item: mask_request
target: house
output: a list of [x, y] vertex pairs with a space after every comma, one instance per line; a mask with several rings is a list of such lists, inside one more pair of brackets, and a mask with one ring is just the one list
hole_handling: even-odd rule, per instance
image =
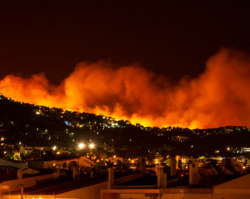
[[7, 166], [14, 167], [19, 169], [20, 168], [24, 169], [28, 168], [28, 167], [27, 163], [19, 162], [13, 162], [3, 159], [0, 158], [0, 166]]
[[[23, 193], [24, 198], [32, 198], [37, 199], [44, 198], [48, 199], [52, 198], [69, 199], [100, 199], [100, 190], [103, 189], [113, 188], [113, 184], [118, 184], [138, 178], [142, 176], [142, 172], [138, 171], [115, 171], [115, 173], [113, 168], [109, 168], [109, 173], [105, 173], [88, 176], [80, 176], [76, 177], [74, 170], [71, 174], [71, 178], [60, 176], [60, 170], [57, 171], [51, 174], [36, 176], [31, 177], [26, 179], [22, 178], [8, 182], [0, 184], [0, 192], [1, 198], [6, 199], [20, 199], [21, 194]], [[54, 176], [60, 177], [55, 180]], [[43, 179], [44, 183], [38, 183], [42, 181]]]
[[140, 178], [135, 181], [131, 181], [126, 183], [122, 185], [115, 186], [111, 189], [101, 189], [101, 199], [167, 199], [171, 198], [176, 199], [201, 199], [245, 199], [250, 198], [250, 173], [242, 176], [228, 175], [216, 175], [207, 179], [203, 178], [199, 175], [198, 163], [194, 162], [189, 165], [189, 175], [183, 178], [175, 179], [177, 178], [168, 178], [161, 165], [156, 168], [157, 181], [148, 175], [146, 179], [144, 175], [140, 181]]
[[28, 161], [28, 165], [30, 168], [39, 169], [43, 169], [60, 168], [67, 168], [72, 164], [74, 163], [80, 167], [86, 167], [91, 168], [93, 162], [84, 156], [77, 156], [75, 157], [64, 157], [55, 159], [47, 160], [40, 160]]

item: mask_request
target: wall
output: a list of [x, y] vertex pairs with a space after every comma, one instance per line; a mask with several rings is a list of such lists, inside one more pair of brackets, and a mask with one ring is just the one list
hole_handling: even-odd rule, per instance
[[5, 160], [0, 158], [0, 165], [3, 166], [12, 166], [18, 168], [27, 169], [28, 167], [26, 163], [16, 163]]
[[196, 194], [198, 193], [188, 194], [184, 193], [182, 194], [178, 193], [180, 194], [164, 194], [162, 195], [162, 199], [184, 199], [182, 198], [187, 199], [213, 199], [213, 194]]
[[[129, 198], [138, 199], [158, 199], [159, 191], [161, 190], [157, 189], [113, 189], [109, 190], [101, 190], [101, 199], [131, 199]], [[167, 199], [171, 199], [173, 198], [169, 198]], [[184, 198], [179, 198], [182, 199]]]
[[58, 162], [57, 160], [50, 160], [48, 161], [44, 161], [44, 168], [51, 168], [49, 169], [53, 168], [54, 165], [55, 167]]
[[91, 167], [92, 163], [91, 160], [90, 160], [85, 157], [81, 157], [79, 160], [79, 166]]
[[88, 199], [99, 199], [100, 197], [100, 190], [103, 189], [107, 189], [108, 187], [108, 181], [94, 185], [82, 188], [75, 190], [74, 190], [60, 194], [56, 195], [57, 198], [71, 198]]
[[39, 169], [43, 169], [44, 167], [44, 161], [28, 161], [28, 167], [30, 168]]
[[[79, 189], [74, 190], [60, 194], [59, 194], [55, 197], [79, 197], [79, 199], [87, 199], [85, 198], [92, 199], [99, 199], [100, 197], [101, 188], [102, 189], [108, 189], [108, 181], [105, 182], [90, 186]], [[123, 177], [120, 178], [115, 180], [115, 183], [124, 183], [131, 180], [135, 179], [142, 176], [142, 174], [140, 173], [136, 173], [138, 174], [135, 174]], [[110, 196], [112, 199], [112, 194]]]
[[28, 166], [31, 168], [43, 169], [44, 168], [53, 168], [53, 166], [59, 166], [61, 169], [64, 163], [65, 163], [67, 169], [68, 165], [69, 164], [73, 161], [77, 162], [77, 165], [79, 162], [79, 166], [91, 167], [92, 163], [91, 160], [90, 160], [85, 157], [82, 157], [80, 158], [65, 159], [59, 160], [55, 160], [39, 161], [30, 161], [28, 162]]
[[182, 189], [173, 189], [169, 188], [171, 189], [161, 189], [160, 192], [162, 192], [162, 199], [170, 199], [168, 198], [175, 199], [184, 199], [182, 198], [189, 199], [213, 199], [213, 189], [194, 189], [196, 188], [190, 189], [186, 188]]
[[[58, 198], [54, 198], [56, 197], [53, 195], [24, 195], [24, 199], [42, 199], [40, 198], [45, 199], [60, 199]], [[20, 195], [8, 195], [2, 196], [4, 197], [0, 199], [19, 199], [21, 198]], [[71, 198], [60, 198], [61, 199], [77, 199], [79, 198], [75, 198], [69, 197]]]
[[162, 195], [162, 199], [181, 199], [185, 198], [186, 199], [184, 196], [184, 194], [180, 194], [182, 193], [178, 194], [164, 194]]
[[160, 197], [159, 198], [164, 199], [184, 199], [182, 198], [189, 199], [213, 199], [213, 189], [187, 189], [189, 188], [184, 189], [172, 188], [174, 189], [169, 188], [171, 189], [117, 189], [105, 190], [101, 190], [102, 195], [102, 199], [111, 199], [109, 198], [116, 199], [128, 199], [132, 198], [134, 199], [138, 198], [142, 199], [153, 198], [158, 198], [159, 195]]
[[3, 181], [0, 185], [8, 185], [10, 190], [11, 191], [12, 191], [16, 190], [19, 185], [22, 184], [24, 185], [24, 189], [25, 188], [29, 187], [34, 186], [38, 183], [36, 182], [43, 181], [48, 181], [53, 179], [53, 174], [48, 174], [46, 175], [36, 176], [32, 177], [19, 179], [7, 181]]
[[250, 198], [250, 174], [248, 174], [230, 181], [224, 183], [216, 186], [214, 186], [214, 199], [219, 199], [223, 198], [228, 199], [239, 199]]

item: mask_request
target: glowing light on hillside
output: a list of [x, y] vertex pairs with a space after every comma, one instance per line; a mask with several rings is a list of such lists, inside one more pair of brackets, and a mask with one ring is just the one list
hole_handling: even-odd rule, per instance
[[85, 148], [85, 144], [81, 143], [77, 146], [81, 149]]

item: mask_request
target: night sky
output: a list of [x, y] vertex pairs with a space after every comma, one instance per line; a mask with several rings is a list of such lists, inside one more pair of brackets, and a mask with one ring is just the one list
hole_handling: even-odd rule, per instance
[[47, 78], [53, 83], [58, 84], [72, 72], [76, 64], [83, 61], [95, 62], [101, 59], [114, 63], [117, 67], [136, 62], [149, 70], [166, 76], [173, 81], [178, 81], [184, 74], [195, 78], [204, 71], [206, 62], [208, 58], [219, 51], [221, 47], [232, 48], [246, 52], [250, 52], [250, 1], [221, 1], [212, 3], [208, 1], [132, 1], [90, 1], [52, 0], [48, 1], [6, 0], [0, 2], [0, 80], [10, 73], [28, 78], [31, 74], [44, 72]]

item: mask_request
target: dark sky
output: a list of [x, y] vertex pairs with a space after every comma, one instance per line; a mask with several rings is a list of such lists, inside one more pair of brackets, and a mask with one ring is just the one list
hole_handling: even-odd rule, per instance
[[82, 61], [97, 61], [101, 59], [108, 60], [118, 65], [130, 64], [138, 61], [143, 67], [160, 74], [164, 74], [172, 80], [177, 80], [184, 75], [195, 77], [204, 71], [206, 60], [223, 46], [250, 52], [250, 6], [249, 1], [206, 1], [148, 1], [144, 0], [128, 1], [96, 1], [56, 0], [44, 1], [35, 0], [31, 1], [25, 0], [5, 0], [0, 2], [0, 79], [9, 74], [19, 74], [26, 77], [34, 73], [44, 72], [50, 81], [58, 83], [72, 72], [76, 64]]

